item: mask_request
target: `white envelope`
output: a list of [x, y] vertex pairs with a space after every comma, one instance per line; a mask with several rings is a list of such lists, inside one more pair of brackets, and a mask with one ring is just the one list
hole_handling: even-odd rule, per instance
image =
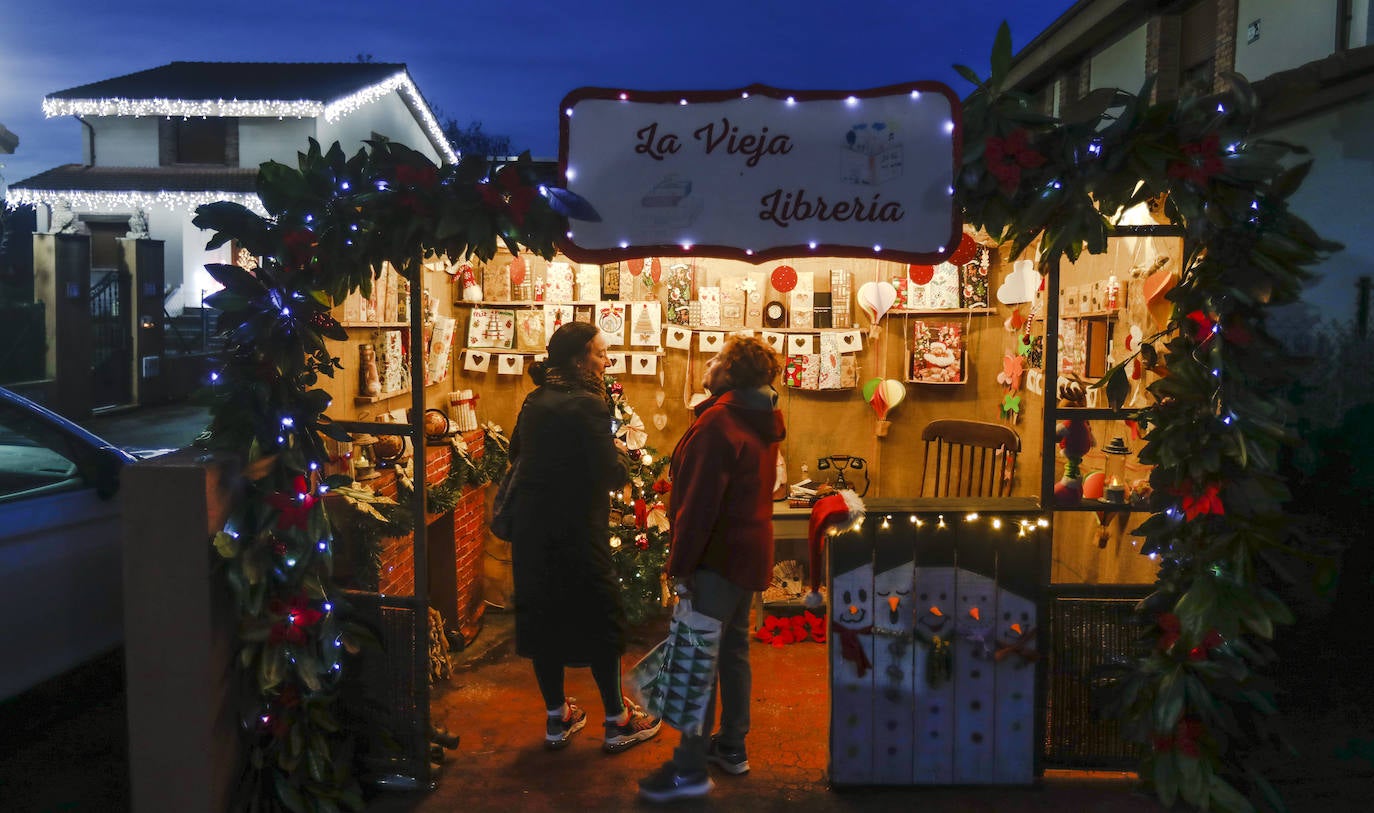
[[491, 362], [491, 355], [488, 351], [474, 350], [464, 350], [464, 370], [475, 372], [487, 372]]
[[703, 331], [698, 333], [699, 340], [698, 345], [700, 350], [704, 352], [716, 353], [723, 347], [726, 333], [718, 331]]
[[690, 350], [692, 331], [684, 327], [669, 326], [666, 331], [665, 338], [665, 343], [668, 348], [686, 350]]
[[655, 375], [657, 368], [657, 354], [651, 353], [631, 353], [629, 356], [629, 371], [631, 375]]

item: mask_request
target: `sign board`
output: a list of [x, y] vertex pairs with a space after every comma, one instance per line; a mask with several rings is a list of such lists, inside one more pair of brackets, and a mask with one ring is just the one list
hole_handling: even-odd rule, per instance
[[735, 91], [637, 92], [584, 87], [565, 97], [561, 113], [560, 163], [567, 189], [587, 200], [600, 216], [600, 222], [573, 220], [561, 250], [578, 261], [603, 263], [644, 256], [713, 256], [757, 263], [784, 257], [821, 256], [869, 257], [927, 264], [943, 260], [957, 246], [961, 225], [953, 193], [961, 150], [960, 106], [952, 91], [939, 82], [918, 82], [854, 92], [800, 92], [757, 86]]

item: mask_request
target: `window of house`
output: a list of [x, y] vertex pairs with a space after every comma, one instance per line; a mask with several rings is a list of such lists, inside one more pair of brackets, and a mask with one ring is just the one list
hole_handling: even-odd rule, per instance
[[227, 164], [228, 143], [228, 120], [221, 118], [189, 118], [172, 121], [172, 134], [175, 162], [179, 164]]
[[1217, 0], [1200, 0], [1181, 13], [1179, 60], [1181, 96], [1211, 94], [1215, 75], [1215, 55], [1217, 39]]

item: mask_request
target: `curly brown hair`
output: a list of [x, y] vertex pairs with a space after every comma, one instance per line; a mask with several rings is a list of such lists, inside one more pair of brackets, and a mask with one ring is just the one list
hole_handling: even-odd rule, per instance
[[722, 349], [716, 358], [730, 389], [745, 389], [762, 387], [770, 384], [777, 378], [783, 366], [780, 356], [765, 342], [757, 337], [733, 335], [728, 337]]

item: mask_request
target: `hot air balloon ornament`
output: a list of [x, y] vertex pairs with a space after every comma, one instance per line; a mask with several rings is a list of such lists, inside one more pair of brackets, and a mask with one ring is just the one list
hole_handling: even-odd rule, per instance
[[877, 418], [875, 433], [877, 437], [886, 437], [891, 425], [887, 418], [890, 412], [904, 400], [906, 393], [905, 384], [894, 379], [884, 379], [874, 378], [866, 382], [862, 390], [865, 398], [873, 409]]

